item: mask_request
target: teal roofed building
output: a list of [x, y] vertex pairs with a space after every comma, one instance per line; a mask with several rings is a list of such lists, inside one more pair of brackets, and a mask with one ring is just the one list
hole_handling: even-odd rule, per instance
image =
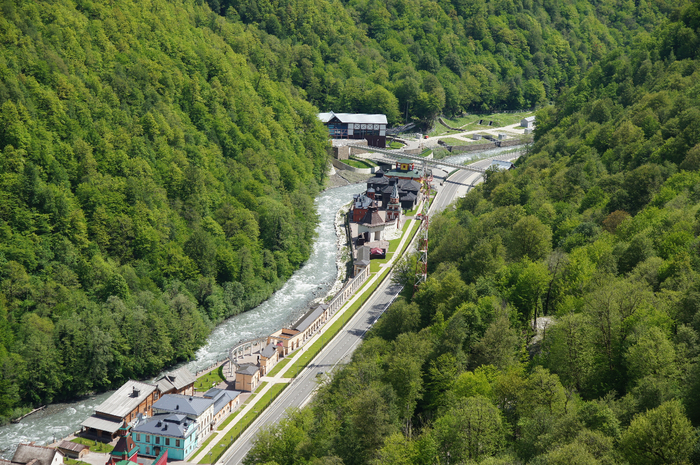
[[198, 428], [197, 423], [185, 415], [171, 414], [157, 414], [135, 426], [132, 431], [133, 440], [139, 450], [139, 455], [149, 457], [157, 457], [167, 450], [167, 456], [173, 460], [184, 460], [198, 448], [197, 435]]

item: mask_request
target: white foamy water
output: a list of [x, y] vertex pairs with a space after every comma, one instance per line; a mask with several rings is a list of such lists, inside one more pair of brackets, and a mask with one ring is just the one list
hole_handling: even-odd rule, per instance
[[[238, 342], [270, 334], [284, 325], [292, 322], [306, 311], [310, 302], [316, 298], [323, 297], [332, 286], [337, 276], [336, 255], [336, 234], [334, 225], [335, 215], [338, 209], [352, 199], [352, 195], [364, 191], [366, 184], [357, 184], [326, 190], [319, 195], [315, 202], [320, 221], [316, 229], [317, 237], [309, 260], [269, 299], [254, 309], [231, 318], [219, 325], [210, 335], [206, 344], [198, 350], [195, 360], [186, 365], [194, 373], [226, 357], [228, 350]], [[79, 430], [81, 422], [93, 413], [95, 407], [111, 395], [112, 391], [71, 403], [51, 405], [44, 411], [31, 415], [18, 424], [11, 424], [0, 428], [0, 457], [10, 459], [18, 443], [34, 441], [38, 444], [47, 444]]]

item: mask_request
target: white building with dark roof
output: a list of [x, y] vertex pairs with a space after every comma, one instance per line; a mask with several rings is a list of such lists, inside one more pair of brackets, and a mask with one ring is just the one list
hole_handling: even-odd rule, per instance
[[240, 391], [233, 391], [215, 388], [213, 388], [204, 393], [204, 397], [214, 400], [213, 410], [214, 414], [214, 425], [218, 424], [223, 419], [229, 415], [240, 403]]
[[168, 394], [159, 399], [153, 406], [153, 412], [154, 416], [160, 414], [171, 414], [184, 415], [188, 418], [196, 422], [198, 427], [197, 440], [199, 444], [213, 429], [214, 417], [214, 400], [209, 398], [190, 396], [175, 394]]
[[378, 147], [382, 148], [386, 147], [386, 134], [387, 122], [386, 115], [382, 114], [363, 114], [335, 113], [331, 111], [326, 113], [319, 113], [318, 117], [321, 121], [329, 130], [329, 135], [331, 139], [366, 139], [369, 146]]

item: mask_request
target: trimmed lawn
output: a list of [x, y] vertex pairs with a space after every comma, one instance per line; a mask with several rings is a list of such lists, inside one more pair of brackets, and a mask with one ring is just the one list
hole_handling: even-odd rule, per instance
[[223, 435], [221, 439], [211, 452], [211, 457], [208, 453], [204, 459], [199, 462], [201, 464], [209, 464], [217, 461], [240, 435], [275, 398], [287, 387], [288, 383], [279, 383], [272, 386], [270, 390], [263, 396], [259, 400], [254, 409], [249, 411], [226, 435]]
[[273, 376], [277, 374], [284, 366], [286, 366], [290, 359], [286, 358], [281, 361], [277, 363], [273, 369], [265, 376]]
[[402, 147], [403, 147], [404, 144], [395, 141], [391, 141], [388, 148], [393, 149], [398, 149]]
[[340, 161], [352, 167], [365, 169], [374, 167], [378, 166], [376, 164], [368, 160], [358, 159], [359, 158], [352, 158]]
[[[256, 393], [252, 393], [248, 398], [236, 411], [229, 415], [229, 417], [216, 429], [219, 431], [223, 430], [241, 411], [245, 406], [254, 401], [253, 399], [256, 397]], [[256, 390], [261, 389], [268, 383], [263, 381]]]
[[78, 438], [80, 437], [70, 440], [73, 442], [84, 445], [89, 447], [91, 452], [104, 453], [109, 453], [113, 450], [113, 446], [100, 442], [84, 438]]
[[431, 148], [425, 148], [419, 155], [419, 156], [424, 157], [432, 153], [433, 149]]
[[216, 438], [218, 437], [218, 431], [215, 431], [210, 434], [210, 435], [199, 447], [200, 449], [205, 447], [210, 443]]
[[203, 375], [197, 379], [194, 385], [195, 390], [200, 391], [206, 391], [223, 381], [225, 381], [225, 377], [223, 375], [223, 370], [222, 366], [219, 367]]

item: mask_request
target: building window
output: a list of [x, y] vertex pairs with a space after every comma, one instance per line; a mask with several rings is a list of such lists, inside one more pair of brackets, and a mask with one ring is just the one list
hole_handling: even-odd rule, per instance
[[149, 435], [145, 435], [145, 442], [150, 442], [150, 437]]
[[140, 434], [137, 433], [135, 436], [136, 436], [136, 441], [140, 441]]
[[153, 438], [155, 438], [155, 442], [156, 444], [160, 444], [160, 437], [156, 436]]
[[178, 439], [176, 439], [176, 447], [180, 447], [180, 440]]
[[150, 447], [146, 447], [146, 455], [150, 455]]
[[165, 438], [165, 445], [170, 445], [170, 441], [169, 438]]

